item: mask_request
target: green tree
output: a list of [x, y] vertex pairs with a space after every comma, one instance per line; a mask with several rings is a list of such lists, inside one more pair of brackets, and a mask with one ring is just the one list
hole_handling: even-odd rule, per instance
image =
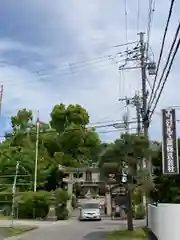
[[[94, 129], [87, 129], [86, 125], [89, 123], [89, 117], [87, 111], [79, 105], [70, 105], [66, 107], [64, 104], [54, 105], [51, 115], [51, 119], [50, 123], [42, 122], [40, 123], [38, 165], [38, 189], [44, 189], [53, 190], [61, 185], [63, 174], [58, 175], [59, 169], [59, 164], [68, 167], [76, 167], [83, 163], [86, 165], [94, 150], [99, 147], [100, 141], [99, 137]], [[30, 181], [28, 177], [29, 186], [24, 185], [23, 189], [31, 190], [34, 177], [35, 148], [36, 144], [36, 124], [33, 123], [32, 110], [23, 109], [18, 111], [16, 115], [11, 117], [13, 133], [9, 134], [6, 134], [6, 139], [4, 143], [0, 145], [0, 166], [2, 163], [2, 167], [0, 170], [4, 175], [12, 175], [8, 183], [12, 185], [17, 159], [14, 149], [22, 148], [19, 158], [21, 170], [26, 168], [26, 174], [32, 176]], [[23, 181], [19, 176], [18, 181]], [[6, 158], [9, 159], [5, 161], [6, 165], [3, 165]], [[25, 173], [21, 174], [25, 176]], [[59, 176], [61, 176], [59, 180]]]
[[[154, 172], [154, 178], [155, 188], [151, 193], [151, 197], [154, 202], [169, 203], [180, 203], [180, 187], [179, 189], [180, 181], [180, 176], [178, 175], [173, 176], [163, 175], [162, 172], [162, 148], [160, 142], [159, 144], [158, 142], [157, 147], [154, 151], [154, 156], [153, 154], [152, 160]], [[178, 139], [178, 151], [180, 155], [180, 139]]]
[[33, 118], [32, 113], [32, 111], [31, 110], [27, 110], [26, 108], [23, 109], [18, 111], [17, 115], [16, 116], [12, 116], [11, 118], [11, 122], [13, 130], [15, 131], [19, 130], [23, 131], [27, 130], [27, 129], [31, 123]]
[[[66, 108], [64, 104], [59, 104], [54, 107], [51, 114], [51, 121], [50, 121], [52, 128], [56, 129], [56, 134], [50, 136], [46, 138], [46, 143], [44, 143], [49, 147], [48, 151], [52, 154], [59, 152], [59, 154], [55, 156], [57, 160], [57, 156], [60, 156], [59, 160], [59, 164], [62, 164], [66, 166], [69, 164], [72, 166], [77, 166], [83, 163], [87, 164], [87, 162], [91, 156], [92, 152], [99, 146], [100, 142], [99, 136], [97, 134], [93, 129], [87, 129], [86, 125], [89, 123], [89, 117], [87, 111], [79, 105], [70, 105]], [[50, 151], [53, 149], [50, 147], [54, 147], [53, 151]], [[52, 143], [56, 142], [56, 144]]]
[[89, 117], [87, 111], [79, 105], [70, 105], [66, 108], [64, 104], [60, 103], [62, 104], [59, 104], [55, 105], [51, 113], [51, 123], [50, 121], [52, 128], [53, 128], [59, 133], [63, 132], [66, 128], [72, 124], [73, 124], [77, 126], [84, 126], [88, 124], [89, 122]]
[[[152, 179], [146, 169], [138, 170], [137, 166], [142, 166], [142, 160], [151, 154], [149, 147], [148, 139], [140, 136], [136, 136], [135, 134], [122, 134], [120, 139], [117, 140], [113, 143], [108, 146], [101, 155], [99, 159], [99, 163], [102, 170], [102, 174], [104, 175], [104, 179], [107, 179], [110, 173], [115, 174], [118, 182], [124, 165], [128, 166], [128, 181], [125, 185], [128, 190], [129, 195], [129, 199], [131, 199], [132, 192], [138, 189], [145, 192], [149, 192], [153, 185]], [[127, 214], [128, 218], [128, 229], [133, 231], [133, 224], [132, 219], [133, 215], [131, 203]]]

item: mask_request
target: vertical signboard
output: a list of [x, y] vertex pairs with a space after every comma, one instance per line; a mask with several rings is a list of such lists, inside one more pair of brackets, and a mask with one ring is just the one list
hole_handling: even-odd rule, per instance
[[175, 174], [179, 174], [179, 168], [178, 151], [176, 133], [176, 122], [175, 109], [174, 109], [168, 108], [170, 109], [163, 109], [162, 112], [163, 139], [162, 140], [162, 158], [163, 174], [173, 175]]

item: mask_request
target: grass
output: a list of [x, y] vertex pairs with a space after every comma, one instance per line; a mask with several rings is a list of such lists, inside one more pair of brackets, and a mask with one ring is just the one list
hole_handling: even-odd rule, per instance
[[0, 215], [0, 220], [7, 220], [11, 218], [9, 216], [5, 216], [1, 214]]
[[38, 227], [13, 227], [15, 228], [10, 227], [9, 226], [8, 231], [11, 235], [18, 235], [26, 232], [32, 230], [36, 229]]
[[0, 227], [0, 233], [1, 235], [10, 236], [8, 237], [13, 236], [25, 233], [25, 232], [36, 229], [38, 227], [30, 227], [26, 226], [24, 227]]
[[147, 239], [146, 235], [142, 228], [135, 228], [134, 231], [123, 230], [121, 231], [114, 231], [109, 233], [108, 236], [108, 240], [143, 240]]

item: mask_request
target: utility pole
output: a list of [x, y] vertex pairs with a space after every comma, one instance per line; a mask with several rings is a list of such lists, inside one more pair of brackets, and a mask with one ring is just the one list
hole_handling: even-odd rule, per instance
[[137, 133], [139, 137], [141, 133], [141, 99], [139, 95], [140, 94], [135, 94], [134, 99], [134, 103], [133, 101], [135, 108], [136, 106], [136, 110], [137, 124]]
[[129, 114], [129, 105], [132, 105], [136, 107], [136, 111], [137, 123], [137, 134], [140, 135], [141, 133], [141, 100], [142, 100], [138, 93], [136, 93], [134, 97], [130, 98], [124, 97], [126, 98], [119, 99], [119, 101], [125, 101], [126, 103], [127, 110], [127, 114], [125, 116], [124, 114], [124, 119], [123, 119], [124, 121], [127, 132], [128, 132], [129, 128], [128, 126], [129, 124], [129, 118], [128, 120]]
[[[126, 162], [123, 163], [122, 172], [122, 178], [121, 182], [125, 184], [126, 186], [127, 195], [128, 203], [127, 220], [127, 227], [129, 231], [132, 231], [133, 229], [133, 219], [132, 202], [132, 197], [131, 190], [129, 186], [129, 184], [132, 182], [129, 182], [129, 172], [126, 171], [129, 171], [129, 164]], [[133, 103], [132, 102], [133, 98], [129, 98], [125, 97], [126, 98], [119, 99], [119, 101], [125, 101], [126, 105], [127, 111], [126, 115], [123, 116], [124, 123], [125, 125], [127, 135], [129, 132], [129, 105]]]
[[142, 111], [142, 117], [143, 121], [144, 135], [146, 137], [148, 137], [148, 127], [149, 125], [147, 117], [147, 97], [146, 80], [146, 69], [145, 52], [144, 34], [145, 33], [141, 32], [139, 33], [140, 37], [140, 55], [141, 53], [140, 59], [141, 69], [142, 87], [142, 104], [143, 102]]
[[[142, 32], [139, 33], [140, 37], [140, 59], [141, 69], [142, 87], [142, 118], [144, 134], [144, 137], [148, 139], [148, 138], [149, 118], [147, 110], [147, 97], [146, 80], [147, 82], [146, 73], [147, 61], [145, 58], [145, 48], [144, 37], [144, 33]], [[144, 159], [144, 161], [143, 165], [148, 169], [149, 176], [151, 179], [152, 174], [151, 159], [150, 155], [147, 159]], [[145, 197], [144, 195], [143, 202], [145, 203], [146, 207], [146, 211], [147, 217], [146, 224], [148, 227], [148, 210], [149, 198], [147, 192]]]
[[125, 115], [123, 116], [123, 120], [125, 127], [127, 133], [129, 133], [129, 106], [131, 103], [132, 98], [130, 98], [124, 97], [126, 98], [121, 98], [118, 100], [122, 102], [125, 101], [126, 105], [126, 109], [127, 111]]

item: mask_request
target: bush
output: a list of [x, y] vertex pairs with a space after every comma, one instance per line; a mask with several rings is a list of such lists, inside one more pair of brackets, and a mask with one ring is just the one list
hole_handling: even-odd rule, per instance
[[76, 208], [77, 206], [77, 199], [75, 195], [72, 195], [72, 203], [71, 201], [72, 208]]
[[22, 194], [18, 197], [16, 199], [16, 208], [18, 208], [18, 217], [21, 218], [29, 218], [27, 219], [36, 218], [40, 218], [42, 219], [46, 217], [47, 215], [49, 210], [49, 206], [51, 197], [51, 193], [45, 191], [31, 192], [30, 191]]
[[70, 197], [67, 191], [64, 190], [60, 188], [59, 188], [55, 190], [54, 195], [55, 199], [56, 213], [58, 220], [64, 220], [68, 218], [69, 213], [67, 209], [67, 202], [70, 198]]
[[11, 205], [12, 203], [12, 192], [0, 192], [0, 206], [7, 205]]
[[68, 219], [69, 212], [68, 211], [66, 207], [64, 206], [57, 206], [56, 209], [56, 215], [58, 220], [64, 220]]
[[11, 214], [12, 202], [12, 191], [7, 190], [3, 192], [0, 192], [0, 204], [1, 214], [8, 216]]
[[142, 204], [137, 205], [135, 208], [135, 219], [144, 219], [145, 215], [146, 211], [145, 213], [145, 208], [144, 204], [140, 203]]
[[70, 198], [70, 197], [67, 191], [64, 190], [60, 188], [56, 189], [54, 192], [55, 202], [58, 206], [59, 204], [61, 205], [65, 205], [66, 207], [67, 200], [71, 199]]

